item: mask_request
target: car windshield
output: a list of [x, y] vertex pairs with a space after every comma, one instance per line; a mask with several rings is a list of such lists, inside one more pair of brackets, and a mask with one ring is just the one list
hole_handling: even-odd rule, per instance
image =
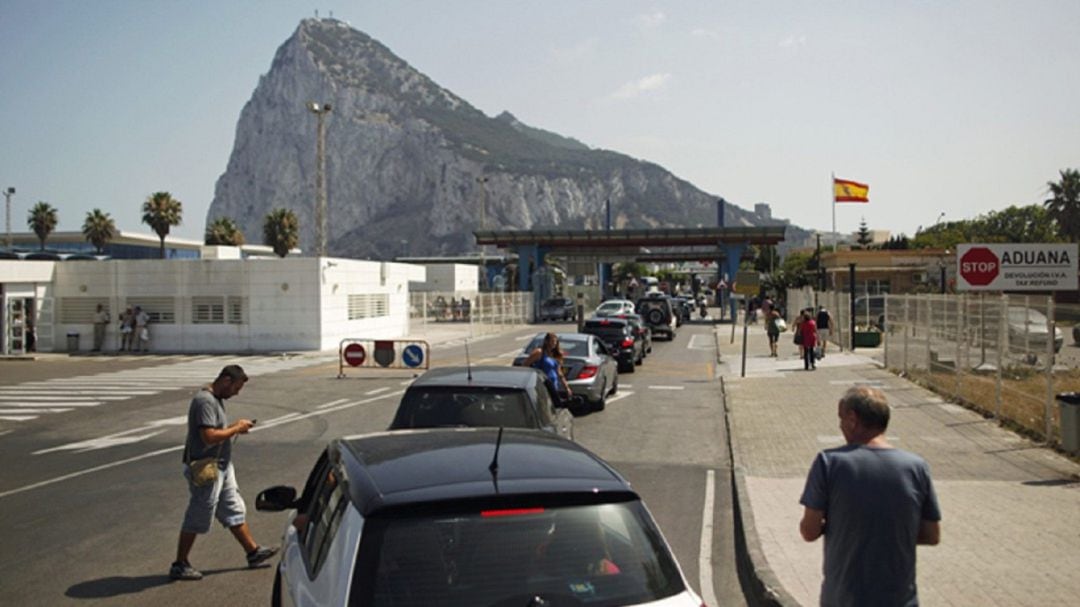
[[390, 427], [391, 430], [464, 426], [469, 427], [504, 427], [535, 428], [539, 425], [523, 391], [503, 388], [498, 389], [434, 387], [413, 387], [406, 392]]
[[361, 607], [464, 606], [524, 606], [534, 604], [557, 606], [614, 606], [656, 601], [685, 591], [683, 580], [657, 529], [639, 501], [621, 503], [560, 507], [521, 507], [458, 513], [386, 518], [374, 517], [366, 522], [353, 581], [350, 604]]
[[1008, 311], [1009, 321], [1015, 324], [1025, 324], [1025, 323], [1045, 325], [1047, 321], [1047, 317], [1037, 310], [1026, 308], [1014, 308], [1010, 307]]
[[626, 335], [625, 325], [619, 324], [586, 323], [584, 330], [589, 333], [600, 337], [607, 340], [622, 340]]

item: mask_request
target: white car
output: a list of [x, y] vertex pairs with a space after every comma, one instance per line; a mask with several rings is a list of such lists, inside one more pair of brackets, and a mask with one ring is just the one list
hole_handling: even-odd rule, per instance
[[598, 317], [613, 316], [617, 316], [621, 314], [631, 314], [635, 313], [635, 305], [632, 301], [620, 299], [613, 299], [602, 302], [594, 311], [594, 316]]
[[299, 499], [293, 487], [276, 486], [259, 493], [255, 506], [262, 511], [293, 510], [285, 532], [271, 600], [273, 606], [423, 607], [635, 605], [700, 607], [703, 603], [690, 587], [644, 503], [627, 482], [604, 461], [577, 444], [545, 432], [507, 428], [469, 428], [389, 432], [334, 440], [319, 458]]

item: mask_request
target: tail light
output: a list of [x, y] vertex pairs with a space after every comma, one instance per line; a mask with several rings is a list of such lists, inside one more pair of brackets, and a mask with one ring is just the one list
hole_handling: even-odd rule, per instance
[[594, 377], [598, 373], [598, 368], [599, 367], [595, 366], [588, 365], [583, 367], [577, 377], [579, 379], [586, 379]]
[[533, 507], [529, 508], [513, 508], [507, 509], [485, 510], [480, 513], [482, 517], [487, 518], [513, 516], [518, 516], [543, 513], [545, 509], [542, 507]]
[[633, 346], [635, 341], [631, 338], [626, 338], [620, 343], [621, 347], [625, 348], [629, 348]]

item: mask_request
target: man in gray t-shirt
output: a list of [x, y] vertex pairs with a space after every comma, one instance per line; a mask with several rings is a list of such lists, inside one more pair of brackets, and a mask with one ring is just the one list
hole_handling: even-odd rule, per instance
[[824, 578], [820, 600], [822, 605], [853, 605], [912, 606], [918, 604], [916, 584], [916, 544], [936, 545], [939, 541], [941, 514], [927, 463], [918, 455], [893, 448], [884, 438], [889, 418], [889, 407], [882, 392], [874, 388], [859, 385], [849, 390], [839, 402], [840, 427], [848, 444], [844, 447], [822, 451], [814, 460], [800, 502], [805, 508], [799, 531], [807, 542], [825, 536]]
[[[239, 365], [229, 365], [223, 368], [213, 383], [197, 393], [189, 405], [188, 426], [183, 459], [189, 494], [189, 499], [178, 541], [176, 561], [171, 564], [169, 575], [173, 580], [197, 580], [202, 578], [202, 573], [192, 567], [188, 558], [197, 536], [209, 532], [214, 517], [227, 527], [245, 550], [249, 567], [261, 566], [276, 553], [278, 549], [260, 546], [253, 539], [246, 521], [246, 507], [240, 494], [231, 460], [231, 443], [236, 436], [248, 433], [255, 424], [254, 420], [240, 419], [229, 425], [225, 410], [225, 401], [240, 392], [248, 378]], [[193, 479], [190, 463], [205, 458], [216, 458], [217, 475], [213, 480], [204, 484], [197, 484]]]

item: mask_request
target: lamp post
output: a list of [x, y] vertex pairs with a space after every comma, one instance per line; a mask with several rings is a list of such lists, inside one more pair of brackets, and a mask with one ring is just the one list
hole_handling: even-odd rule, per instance
[[316, 255], [321, 256], [326, 256], [326, 204], [325, 171], [325, 133], [324, 116], [331, 111], [331, 105], [309, 102], [306, 107], [317, 116], [316, 197], [315, 211], [316, 235]]
[[4, 190], [4, 194], [6, 199], [6, 229], [5, 246], [8, 251], [12, 250], [13, 244], [11, 228], [11, 198], [16, 192], [15, 187], [9, 187]]
[[[486, 176], [477, 176], [476, 181], [479, 186], [481, 191], [480, 210], [480, 230], [486, 230], [486, 210], [487, 194], [486, 185], [490, 178]], [[486, 264], [486, 245], [480, 245], [481, 274], [485, 291], [488, 286], [488, 270]]]

